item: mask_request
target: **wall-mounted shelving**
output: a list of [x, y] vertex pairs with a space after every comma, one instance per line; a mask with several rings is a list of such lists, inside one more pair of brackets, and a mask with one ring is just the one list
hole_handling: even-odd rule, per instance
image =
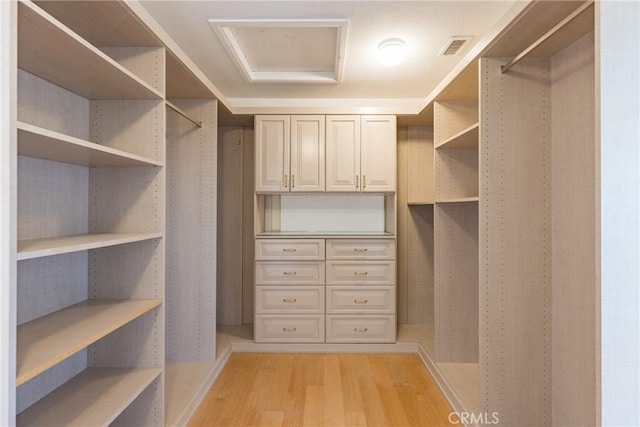
[[19, 261], [43, 257], [113, 246], [159, 238], [162, 237], [162, 233], [101, 233], [97, 234], [87, 234], [56, 237], [39, 239], [19, 240], [17, 259]]
[[[163, 425], [164, 311], [165, 114], [164, 99], [164, 73], [165, 53], [163, 47], [97, 47], [28, 0], [18, 2], [17, 98], [18, 208], [16, 245], [18, 306], [16, 378], [18, 425], [106, 425], [115, 421], [136, 425]], [[138, 410], [141, 404], [157, 410]]]
[[17, 126], [18, 134], [18, 155], [91, 167], [102, 166], [162, 166], [162, 162], [152, 159], [104, 146], [26, 123], [18, 122]]
[[17, 377], [16, 384], [20, 385], [105, 336], [161, 304], [161, 300], [101, 300], [95, 299], [74, 305], [24, 324], [18, 327], [17, 363]]
[[163, 95], [145, 82], [63, 25], [41, 9], [30, 2], [19, 2], [18, 49], [18, 67], [41, 78], [86, 98], [93, 99], [163, 99]]
[[84, 371], [25, 411], [18, 416], [17, 423], [20, 427], [49, 425], [80, 426], [95, 425], [106, 426], [111, 424], [149, 385], [161, 375], [163, 369], [157, 368], [95, 368]]
[[452, 136], [436, 145], [435, 149], [448, 148], [478, 148], [479, 138], [478, 134], [479, 130], [479, 123], [476, 123]]

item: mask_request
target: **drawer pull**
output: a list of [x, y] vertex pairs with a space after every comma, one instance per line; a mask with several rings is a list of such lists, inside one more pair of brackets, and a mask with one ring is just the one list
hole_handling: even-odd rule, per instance
[[297, 328], [293, 327], [284, 327], [282, 328], [283, 332], [285, 332], [292, 333], [297, 331]]
[[354, 275], [359, 276], [364, 276], [368, 275], [368, 272], [364, 271], [366, 272], [354, 272]]
[[354, 251], [357, 252], [366, 252], [369, 250], [366, 248], [354, 248]]
[[364, 327], [355, 327], [354, 330], [354, 332], [359, 333], [364, 333], [368, 331], [368, 328]]
[[284, 273], [283, 271], [283, 275], [290, 276], [294, 276], [298, 273], [294, 271], [293, 272], [289, 272], [285, 271]]
[[283, 298], [283, 303], [296, 303], [297, 301], [297, 299], [295, 298]]
[[366, 299], [355, 299], [353, 300], [355, 304], [367, 304], [368, 302], [368, 300]]
[[282, 251], [285, 252], [290, 252], [295, 253], [297, 251], [296, 248], [283, 248]]

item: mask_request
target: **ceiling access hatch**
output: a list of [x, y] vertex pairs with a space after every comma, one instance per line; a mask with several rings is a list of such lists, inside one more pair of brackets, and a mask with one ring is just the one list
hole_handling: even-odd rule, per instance
[[316, 83], [338, 83], [342, 81], [345, 59], [348, 24], [348, 20], [341, 19], [319, 20], [220, 20], [210, 19], [209, 23], [238, 68], [249, 82]]

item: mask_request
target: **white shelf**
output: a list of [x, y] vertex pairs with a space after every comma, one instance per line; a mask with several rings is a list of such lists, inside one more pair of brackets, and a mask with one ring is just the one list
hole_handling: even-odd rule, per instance
[[471, 126], [454, 135], [436, 146], [436, 149], [443, 148], [478, 148], [479, 140], [479, 123], [476, 123]]
[[448, 199], [438, 200], [434, 203], [440, 204], [449, 203], [462, 203], [479, 202], [479, 196], [474, 196], [476, 197], [456, 198]]
[[18, 248], [17, 259], [18, 261], [42, 257], [62, 254], [130, 243], [158, 238], [162, 237], [162, 233], [103, 233], [101, 234], [87, 234], [66, 236], [49, 238], [24, 240], [18, 241]]
[[22, 122], [17, 122], [18, 136], [18, 154], [25, 156], [92, 167], [97, 166], [162, 166], [162, 162], [140, 156], [97, 144], [60, 133]]
[[22, 384], [126, 324], [161, 304], [161, 300], [139, 299], [131, 300], [88, 300], [18, 326], [17, 337], [17, 373], [16, 386]]
[[58, 426], [106, 426], [113, 422], [119, 414], [123, 412], [133, 400], [141, 394], [163, 371], [159, 368], [92, 368], [84, 371], [18, 415], [17, 420], [17, 426], [41, 426], [45, 425]]
[[20, 2], [18, 13], [18, 67], [28, 72], [88, 99], [162, 99], [163, 95], [105, 54], [93, 46], [31, 2]]

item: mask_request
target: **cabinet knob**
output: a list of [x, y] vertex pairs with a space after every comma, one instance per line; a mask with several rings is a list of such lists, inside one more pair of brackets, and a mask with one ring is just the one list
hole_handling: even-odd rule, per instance
[[293, 327], [284, 327], [282, 328], [283, 332], [286, 332], [291, 333], [296, 332], [297, 328]]
[[359, 189], [359, 177], [357, 174], [355, 177], [355, 186], [356, 190]]
[[360, 327], [355, 327], [354, 330], [354, 332], [361, 333], [367, 332], [368, 330], [368, 328], [364, 327], [366, 328]]
[[295, 253], [297, 251], [296, 248], [283, 248], [282, 251], [284, 252], [288, 252]]
[[283, 185], [286, 190], [288, 187], [288, 175], [285, 174], [283, 180]]
[[368, 302], [368, 300], [367, 299], [363, 299], [357, 300], [359, 299], [354, 299], [354, 303], [357, 304], [367, 304]]
[[366, 248], [354, 248], [354, 251], [357, 252], [366, 252], [369, 250]]
[[294, 276], [298, 273], [294, 271], [293, 272], [289, 272], [285, 271], [284, 273], [283, 271], [283, 275], [290, 276]]
[[362, 178], [362, 188], [363, 190], [366, 189], [366, 175], [363, 175]]
[[297, 299], [295, 298], [283, 298], [283, 303], [296, 303], [297, 301]]
[[295, 175], [292, 174], [291, 177], [291, 188], [294, 188], [295, 186]]
[[354, 272], [354, 275], [359, 276], [364, 276], [368, 275], [368, 272], [364, 271], [366, 272]]

